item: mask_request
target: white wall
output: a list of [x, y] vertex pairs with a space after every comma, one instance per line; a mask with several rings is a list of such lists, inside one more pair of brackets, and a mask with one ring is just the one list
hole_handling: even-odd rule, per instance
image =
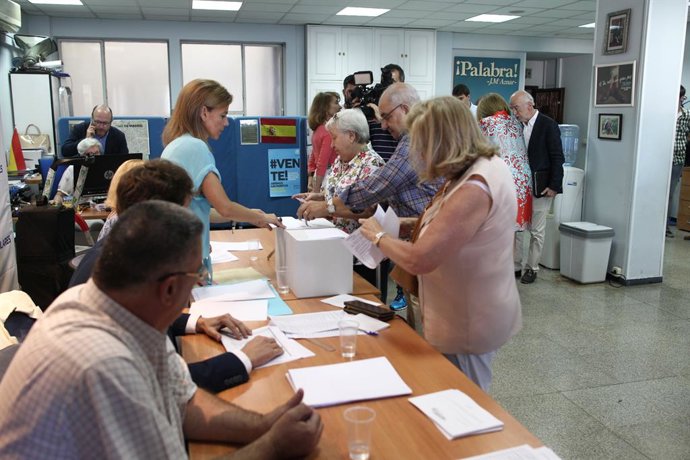
[[284, 43], [285, 96], [285, 115], [304, 115], [305, 83], [305, 60], [304, 27], [289, 25], [233, 24], [210, 22], [192, 22], [78, 19], [66, 18], [51, 18], [40, 16], [24, 15], [22, 33], [42, 35], [49, 35], [55, 38], [69, 38], [144, 39], [167, 40], [169, 44], [169, 59], [171, 90], [171, 101], [173, 105], [182, 86], [180, 41], [189, 40], [254, 43]]
[[577, 124], [580, 128], [580, 143], [577, 160], [573, 166], [584, 169], [586, 153], [586, 147], [588, 136], [588, 128], [591, 96], [592, 78], [593, 73], [592, 68], [593, 58], [591, 54], [561, 58], [559, 63], [560, 71], [560, 81], [557, 86], [565, 88], [563, 120], [565, 124]]
[[3, 81], [0, 85], [0, 151], [5, 156], [11, 146], [11, 138], [13, 133], [11, 103], [11, 99], [9, 87], [9, 77], [8, 73], [11, 68], [11, 59], [17, 54], [12, 39], [6, 35], [0, 34], [0, 77]]
[[[636, 60], [635, 107], [593, 107], [590, 117], [586, 167], [585, 196], [583, 214], [585, 220], [613, 227], [615, 232], [609, 266], [619, 266], [628, 280], [651, 280], [661, 278], [663, 268], [664, 234], [677, 101], [682, 68], [683, 50], [685, 41], [687, 0], [607, 0], [598, 4], [597, 24], [605, 24], [607, 12], [632, 8], [627, 52], [617, 55], [602, 55], [602, 48], [604, 28], [596, 28], [594, 64], [603, 65]], [[621, 141], [599, 140], [596, 135], [599, 113], [622, 113], [622, 137]]]
[[525, 73], [525, 86], [535, 86], [544, 87], [544, 61], [527, 60], [525, 65], [525, 69], [531, 69], [531, 74], [529, 79]]

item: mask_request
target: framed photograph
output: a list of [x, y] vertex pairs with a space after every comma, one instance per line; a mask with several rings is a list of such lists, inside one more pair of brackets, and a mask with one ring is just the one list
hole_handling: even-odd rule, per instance
[[614, 54], [626, 53], [627, 47], [631, 9], [623, 10], [614, 12], [607, 15], [606, 29], [604, 37], [604, 45], [603, 54], [607, 55]]
[[621, 140], [622, 122], [622, 114], [599, 114], [598, 133], [598, 138], [600, 139]]
[[594, 107], [634, 106], [635, 80], [635, 75], [636, 61], [631, 61], [617, 64], [607, 65], [599, 65], [595, 67], [595, 96]]

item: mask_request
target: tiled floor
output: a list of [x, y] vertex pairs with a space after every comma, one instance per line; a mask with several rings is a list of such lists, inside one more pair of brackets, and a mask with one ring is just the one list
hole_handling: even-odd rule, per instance
[[[663, 283], [617, 288], [605, 283], [581, 285], [560, 276], [558, 271], [542, 269], [533, 285], [518, 284], [523, 308], [523, 330], [500, 350], [494, 363], [494, 378], [491, 393], [512, 415], [564, 459], [690, 459], [690, 241], [683, 241], [684, 232], [677, 232], [676, 238], [666, 239]], [[394, 286], [389, 284], [389, 302], [395, 295]]]
[[690, 241], [683, 241], [684, 232], [677, 232], [677, 237], [666, 240], [663, 283], [617, 288], [605, 283], [581, 285], [561, 277], [558, 271], [542, 269], [534, 285], [519, 285], [523, 309], [523, 330], [498, 353], [494, 366], [494, 381], [491, 393], [507, 410], [564, 459], [690, 459]]

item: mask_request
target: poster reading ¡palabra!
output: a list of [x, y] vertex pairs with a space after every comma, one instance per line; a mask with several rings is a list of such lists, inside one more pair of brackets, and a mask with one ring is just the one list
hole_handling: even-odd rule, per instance
[[464, 84], [470, 89], [470, 97], [473, 103], [477, 102], [480, 97], [488, 93], [498, 93], [509, 102], [511, 94], [519, 89], [520, 73], [520, 59], [481, 57], [469, 57], [455, 56], [454, 61], [453, 85]]

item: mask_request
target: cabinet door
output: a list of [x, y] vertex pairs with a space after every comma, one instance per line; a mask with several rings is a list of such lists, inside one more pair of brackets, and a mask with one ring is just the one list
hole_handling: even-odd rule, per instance
[[413, 82], [408, 83], [415, 88], [421, 100], [425, 100], [431, 98], [435, 95], [434, 92], [434, 84], [428, 84]]
[[406, 76], [406, 82], [422, 82], [430, 84], [434, 83], [436, 50], [435, 45], [435, 31], [427, 31], [407, 30], [405, 33], [405, 66], [403, 66]]
[[327, 81], [315, 80], [311, 80], [308, 85], [306, 107], [305, 113], [308, 114], [312, 102], [316, 94], [320, 92], [336, 92], [340, 96], [341, 104], [343, 100], [342, 89], [342, 80], [337, 81], [335, 80]]
[[404, 54], [405, 41], [404, 38], [404, 31], [396, 29], [387, 29], [383, 28], [374, 30], [373, 57], [374, 55], [373, 70], [375, 83], [380, 81], [381, 67], [392, 63], [401, 66], [407, 75], [408, 69], [405, 61]]
[[341, 39], [343, 64], [342, 69], [342, 75], [338, 76], [341, 82], [348, 75], [358, 71], [372, 70], [372, 56], [371, 52], [372, 46], [372, 29], [368, 28], [352, 28], [348, 27], [342, 29]]
[[341, 65], [342, 59], [341, 28], [337, 27], [309, 27], [308, 38], [308, 78], [311, 80], [338, 80], [342, 81], [344, 77]]

